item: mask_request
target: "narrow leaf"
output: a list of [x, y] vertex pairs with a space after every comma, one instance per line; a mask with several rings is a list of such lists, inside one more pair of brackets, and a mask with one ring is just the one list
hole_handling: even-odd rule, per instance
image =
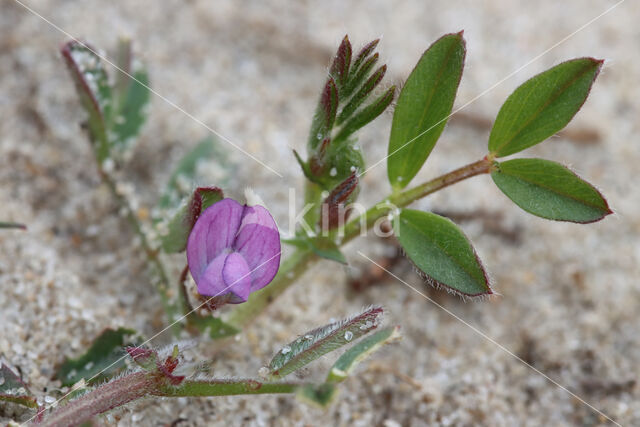
[[598, 221], [612, 213], [606, 201], [599, 191], [567, 168], [555, 162], [541, 159], [515, 159], [500, 163], [497, 170], [491, 174], [494, 181], [498, 188], [523, 210], [540, 217], [553, 220], [586, 223]]
[[330, 75], [340, 87], [346, 82], [348, 75], [351, 61], [352, 49], [350, 42], [346, 34], [339, 47], [331, 67], [330, 68]]
[[394, 224], [395, 234], [408, 256], [417, 267], [438, 285], [444, 286], [455, 293], [466, 296], [473, 296], [486, 295], [492, 293], [487, 275], [470, 242], [460, 229], [451, 220], [432, 213], [407, 209], [403, 209]]
[[322, 231], [327, 231], [342, 225], [346, 222], [349, 212], [345, 207], [351, 199], [352, 201], [352, 195], [356, 189], [359, 181], [356, 171], [353, 171], [351, 175], [341, 183], [335, 187], [323, 202], [321, 206], [321, 216], [319, 224]]
[[395, 93], [395, 86], [391, 86], [385, 93], [355, 114], [350, 120], [346, 122], [334, 139], [335, 143], [337, 144], [346, 140], [351, 135], [375, 119], [386, 110], [393, 100]]
[[6, 401], [22, 405], [31, 408], [37, 408], [38, 406], [36, 399], [31, 392], [26, 384], [6, 365], [3, 362], [0, 366], [0, 401]]
[[373, 52], [377, 46], [380, 40], [376, 39], [371, 42], [365, 45], [359, 52], [355, 58], [352, 65], [350, 72], [350, 78], [354, 76], [358, 72], [360, 67], [369, 57]]
[[489, 149], [497, 158], [516, 153], [539, 143], [564, 128], [579, 110], [585, 101], [593, 83], [601, 68], [603, 61], [590, 58], [579, 58], [562, 63], [528, 80], [514, 91], [507, 99], [501, 108], [493, 126], [489, 140]]
[[371, 75], [343, 108], [335, 123], [339, 125], [347, 119], [357, 110], [372, 92], [375, 88], [383, 79], [387, 69], [387, 65], [383, 65]]
[[103, 380], [110, 377], [125, 367], [125, 362], [122, 357], [123, 353], [123, 347], [130, 345], [135, 345], [135, 341], [131, 337], [137, 333], [133, 330], [124, 328], [119, 328], [115, 330], [108, 328], [103, 331], [94, 341], [86, 353], [76, 359], [67, 359], [56, 371], [55, 378], [60, 380], [63, 386], [70, 386], [83, 379], [92, 384]]
[[113, 148], [121, 152], [130, 147], [137, 136], [146, 120], [146, 111], [150, 98], [148, 71], [140, 69], [133, 72], [133, 79], [129, 79], [128, 84], [119, 102], [118, 108], [114, 113], [113, 124], [110, 135], [111, 137], [110, 143]]
[[379, 54], [375, 52], [375, 54], [365, 60], [356, 70], [355, 65], [352, 69], [352, 72], [347, 82], [342, 90], [340, 94], [343, 99], [347, 99], [365, 80], [369, 74], [376, 64], [379, 58]]
[[332, 383], [344, 381], [358, 364], [385, 345], [401, 338], [400, 332], [400, 328], [397, 326], [392, 328], [387, 328], [376, 332], [369, 336], [364, 338], [358, 343], [346, 351], [335, 363], [331, 369], [326, 381]]
[[88, 47], [76, 41], [71, 41], [63, 46], [61, 52], [73, 79], [82, 105], [88, 115], [88, 126], [90, 138], [95, 146], [97, 158], [100, 163], [109, 156], [109, 147], [108, 132], [112, 106], [112, 95], [106, 72], [99, 57]]
[[418, 172], [430, 154], [445, 126], [451, 112], [463, 70], [466, 50], [462, 32], [455, 34], [447, 34], [432, 44], [423, 55], [407, 80], [399, 96], [393, 118], [388, 150], [387, 164], [389, 181], [395, 189], [404, 188]]
[[339, 102], [337, 86], [333, 78], [329, 78], [326, 83], [321, 95], [312, 123], [308, 142], [310, 154], [314, 152], [318, 146], [325, 138], [329, 137], [334, 124], [335, 119]]
[[358, 315], [311, 331], [285, 346], [275, 355], [269, 365], [269, 376], [273, 379], [281, 378], [297, 370], [311, 362], [328, 353], [350, 343], [376, 328], [383, 311], [382, 307], [373, 307]]

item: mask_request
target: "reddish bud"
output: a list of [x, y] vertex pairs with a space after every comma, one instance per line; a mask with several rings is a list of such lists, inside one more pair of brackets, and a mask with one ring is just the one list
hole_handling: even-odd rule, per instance
[[322, 142], [317, 152], [309, 161], [309, 167], [312, 174], [316, 176], [321, 176], [324, 171], [326, 164], [326, 155], [327, 149], [330, 144], [331, 140], [330, 138], [325, 138]]
[[320, 225], [324, 229], [332, 229], [338, 226], [346, 220], [350, 212], [349, 210], [345, 210], [346, 202], [357, 187], [359, 181], [356, 171], [353, 171], [350, 176], [336, 187], [334, 189], [324, 201], [322, 207], [322, 216]]
[[341, 86], [347, 80], [351, 60], [352, 48], [347, 35], [345, 35], [337, 51], [330, 69], [330, 74]]
[[360, 51], [356, 57], [351, 68], [352, 72], [356, 72], [358, 68], [376, 48], [380, 40], [376, 39], [364, 46]]

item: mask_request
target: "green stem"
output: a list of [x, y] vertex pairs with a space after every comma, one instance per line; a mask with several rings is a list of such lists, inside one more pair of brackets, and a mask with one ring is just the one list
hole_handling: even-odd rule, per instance
[[376, 204], [359, 217], [353, 219], [346, 224], [343, 231], [342, 245], [348, 242], [373, 226], [377, 220], [386, 215], [394, 209], [405, 207], [416, 201], [453, 184], [477, 175], [489, 173], [493, 166], [493, 160], [484, 157], [483, 159], [467, 165], [407, 190], [393, 194]]
[[144, 372], [134, 372], [117, 379], [112, 380], [98, 387], [92, 391], [64, 405], [57, 408], [45, 418], [43, 422], [33, 424], [42, 427], [52, 427], [74, 425], [78, 425], [91, 419], [95, 416], [150, 395], [166, 397], [216, 396], [260, 394], [290, 394], [306, 384], [301, 384], [286, 382], [273, 382], [265, 383], [251, 379], [221, 380], [185, 380], [178, 386], [170, 386], [166, 379], [156, 373]]
[[322, 188], [317, 184], [307, 180], [305, 184], [305, 208], [310, 205], [310, 208], [303, 217], [305, 223], [309, 226], [312, 231], [315, 230], [317, 224], [318, 224], [320, 216], [320, 207]]
[[[493, 165], [493, 160], [489, 158], [488, 157], [467, 165], [410, 189], [391, 195], [375, 205], [360, 216], [349, 221], [344, 227], [340, 246], [345, 244], [373, 226], [377, 220], [385, 216], [394, 209], [405, 207], [416, 201], [453, 184], [474, 176], [491, 172]], [[239, 329], [252, 321], [278, 296], [282, 293], [307, 271], [308, 267], [318, 260], [319, 256], [307, 250], [297, 250], [287, 259], [283, 263], [273, 282], [268, 286], [250, 296], [249, 301], [236, 307], [227, 319], [227, 323]]]
[[185, 304], [182, 294], [172, 289], [168, 275], [159, 256], [158, 250], [153, 247], [149, 237], [145, 231], [142, 224], [134, 211], [127, 197], [120, 192], [114, 179], [100, 167], [99, 172], [102, 180], [107, 186], [120, 207], [126, 212], [126, 216], [130, 224], [139, 238], [147, 259], [147, 262], [154, 276], [152, 282], [161, 298], [162, 304], [166, 315], [171, 325], [171, 329], [177, 336], [182, 329], [181, 322], [173, 322], [183, 314], [182, 308]]
[[185, 380], [178, 386], [165, 386], [153, 392], [154, 395], [172, 397], [207, 396], [220, 396], [235, 395], [258, 394], [282, 394], [295, 392], [302, 384], [281, 382], [265, 383], [251, 379], [239, 379], [237, 380], [213, 380], [193, 381]]

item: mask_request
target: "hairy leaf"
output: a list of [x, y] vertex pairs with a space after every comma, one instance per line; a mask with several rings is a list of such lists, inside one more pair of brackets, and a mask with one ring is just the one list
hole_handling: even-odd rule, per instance
[[326, 83], [321, 95], [311, 126], [308, 142], [309, 154], [313, 153], [319, 145], [325, 138], [329, 137], [335, 120], [339, 102], [337, 86], [333, 78], [329, 78]]
[[337, 144], [345, 140], [355, 132], [375, 119], [386, 110], [393, 100], [395, 93], [395, 86], [393, 86], [375, 100], [372, 103], [361, 109], [345, 123], [334, 139]]
[[597, 221], [612, 213], [605, 199], [596, 188], [584, 181], [567, 168], [555, 162], [541, 159], [515, 159], [500, 163], [497, 170], [491, 174], [494, 181], [500, 190], [522, 209], [534, 215], [553, 220], [583, 223], [588, 223]]
[[97, 159], [100, 163], [110, 156], [110, 147], [108, 135], [113, 99], [106, 71], [100, 59], [88, 45], [72, 41], [64, 45], [61, 52], [73, 79], [82, 105], [88, 115], [88, 127], [90, 138], [95, 147]]
[[462, 73], [466, 50], [462, 33], [445, 35], [430, 46], [423, 55], [407, 80], [399, 96], [393, 118], [388, 150], [387, 164], [389, 181], [395, 189], [404, 188], [419, 171], [434, 147], [445, 126], [452, 109]]
[[0, 401], [10, 402], [33, 408], [37, 408], [38, 406], [36, 399], [31, 392], [26, 384], [6, 365], [3, 362], [0, 366]]
[[478, 296], [492, 293], [487, 275], [470, 242], [460, 229], [451, 220], [432, 213], [407, 209], [403, 209], [394, 223], [395, 234], [408, 256], [419, 269], [438, 284], [446, 287], [453, 292], [466, 296]]
[[400, 339], [400, 328], [397, 326], [392, 328], [388, 328], [380, 330], [365, 338], [349, 349], [336, 361], [331, 369], [327, 378], [327, 382], [340, 382], [346, 379], [347, 377], [358, 364], [385, 345], [393, 341]]
[[56, 371], [55, 378], [60, 380], [63, 386], [70, 386], [82, 379], [84, 379], [91, 384], [98, 382], [110, 377], [118, 372], [125, 366], [125, 362], [123, 348], [130, 345], [135, 345], [135, 339], [132, 337], [137, 333], [133, 330], [124, 328], [119, 328], [115, 330], [108, 328], [103, 331], [94, 341], [89, 349], [83, 355], [76, 359], [67, 359]]
[[603, 61], [590, 58], [580, 58], [564, 62], [528, 80], [514, 91], [507, 99], [501, 108], [493, 126], [489, 140], [489, 149], [497, 158], [516, 153], [539, 143], [564, 128], [579, 110], [585, 101], [593, 83], [601, 68]]
[[269, 376], [274, 379], [281, 378], [301, 368], [309, 363], [326, 354], [350, 343], [376, 328], [383, 311], [381, 307], [372, 307], [359, 315], [312, 330], [284, 347], [274, 356], [269, 365]]

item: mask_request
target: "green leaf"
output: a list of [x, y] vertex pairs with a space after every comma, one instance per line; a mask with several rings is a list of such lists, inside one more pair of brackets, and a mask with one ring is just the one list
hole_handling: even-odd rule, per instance
[[606, 201], [599, 191], [567, 168], [555, 162], [541, 159], [515, 159], [500, 163], [497, 170], [491, 174], [495, 183], [501, 191], [522, 209], [534, 215], [553, 220], [586, 223], [598, 221], [612, 213]]
[[358, 54], [355, 58], [351, 67], [349, 79], [354, 78], [359, 70], [361, 65], [365, 62], [374, 51], [378, 44], [381, 39], [375, 39], [367, 44], [360, 50]]
[[118, 108], [114, 113], [113, 124], [110, 135], [110, 142], [112, 147], [120, 152], [131, 146], [133, 141], [138, 134], [142, 126], [146, 120], [146, 109], [150, 100], [149, 79], [147, 71], [143, 69], [133, 72], [133, 79], [129, 79], [128, 84], [120, 100]]
[[344, 353], [335, 363], [331, 369], [327, 378], [327, 382], [340, 382], [346, 379], [356, 366], [361, 362], [383, 346], [402, 337], [399, 332], [400, 328], [397, 326], [392, 328], [387, 328], [376, 332], [369, 336], [364, 338], [358, 343]]
[[347, 34], [345, 36], [340, 45], [330, 68], [329, 74], [341, 88], [344, 84], [349, 74], [349, 70], [351, 62], [352, 48]]
[[60, 380], [63, 386], [70, 386], [83, 379], [92, 384], [103, 380], [112, 376], [125, 367], [125, 358], [123, 358], [123, 347], [132, 345], [136, 345], [133, 336], [137, 334], [133, 329], [119, 328], [115, 330], [108, 328], [103, 331], [94, 341], [88, 351], [77, 359], [67, 359], [56, 371], [55, 378]]
[[393, 118], [388, 150], [387, 166], [389, 180], [394, 189], [404, 188], [418, 172], [431, 152], [443, 130], [451, 112], [463, 70], [466, 50], [462, 33], [444, 35], [427, 49], [410, 75], [399, 96]]
[[383, 312], [382, 308], [374, 306], [359, 315], [315, 329], [298, 338], [284, 347], [274, 356], [269, 365], [269, 376], [273, 379], [279, 379], [301, 368], [311, 362], [326, 354], [350, 343], [376, 328]]
[[[379, 57], [379, 53], [375, 53], [370, 57], [366, 58], [361, 56], [355, 61], [350, 73], [349, 79], [340, 94], [343, 99], [348, 98], [353, 92], [357, 88], [362, 84], [378, 61]], [[372, 49], [367, 54], [371, 53], [376, 46], [379, 40], [374, 41], [368, 45]], [[364, 62], [356, 62], [359, 60]]]
[[603, 61], [590, 58], [579, 58], [562, 63], [528, 80], [514, 91], [507, 99], [501, 108], [493, 126], [489, 139], [489, 149], [497, 158], [516, 153], [539, 143], [564, 128], [579, 110], [585, 101], [593, 83], [601, 68]]
[[338, 92], [336, 84], [333, 78], [329, 78], [324, 87], [312, 122], [308, 142], [308, 152], [313, 154], [320, 144], [325, 138], [329, 137], [336, 117], [337, 110], [339, 103]]
[[377, 118], [392, 102], [395, 94], [395, 86], [393, 86], [370, 104], [360, 110], [345, 123], [334, 139], [334, 143], [338, 144], [346, 139], [358, 130]]
[[387, 69], [387, 65], [383, 65], [365, 82], [342, 109], [336, 120], [336, 124], [340, 125], [342, 123], [352, 115], [369, 96], [376, 87], [383, 79]]
[[106, 71], [99, 57], [87, 45], [72, 41], [63, 46], [61, 52], [73, 79], [82, 105], [88, 115], [88, 128], [90, 138], [95, 147], [97, 159], [100, 163], [110, 156], [108, 132], [113, 101]]
[[196, 179], [197, 167], [199, 161], [212, 158], [216, 156], [224, 157], [216, 145], [213, 137], [208, 137], [200, 142], [179, 161], [168, 182], [165, 190], [158, 203], [159, 209], [169, 209], [173, 208], [181, 202], [185, 197], [190, 196]]
[[492, 293], [487, 275], [470, 242], [460, 229], [451, 220], [432, 213], [407, 209], [403, 209], [394, 223], [394, 228], [397, 238], [409, 257], [415, 265], [438, 285], [444, 286], [455, 293], [467, 296], [487, 295]]
[[31, 392], [26, 384], [6, 365], [3, 362], [0, 366], [0, 401], [10, 402], [22, 405], [31, 408], [37, 408], [38, 406], [36, 399]]

